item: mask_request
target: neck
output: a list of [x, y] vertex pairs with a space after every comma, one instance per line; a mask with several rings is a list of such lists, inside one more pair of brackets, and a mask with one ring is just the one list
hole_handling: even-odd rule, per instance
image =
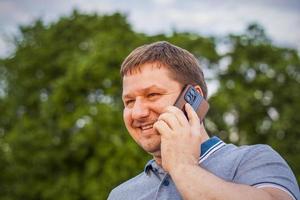
[[210, 138], [203, 125], [202, 123], [200, 127], [201, 139], [201, 144], [208, 140]]

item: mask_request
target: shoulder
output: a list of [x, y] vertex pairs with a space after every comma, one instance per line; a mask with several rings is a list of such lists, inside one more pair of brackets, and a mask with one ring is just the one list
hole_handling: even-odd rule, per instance
[[247, 166], [250, 164], [257, 164], [271, 162], [278, 162], [283, 163], [287, 165], [284, 159], [274, 150], [269, 146], [264, 144], [250, 145], [238, 146], [231, 144], [226, 144], [226, 145], [213, 155], [212, 154], [211, 159], [223, 160], [223, 162], [231, 164], [234, 162], [238, 165], [235, 167], [240, 167]]
[[233, 144], [225, 144], [224, 146], [220, 148], [215, 152], [210, 155], [209, 156], [205, 161], [203, 164], [208, 166], [211, 167], [216, 167], [215, 164], [218, 163], [218, 165], [222, 165], [222, 168], [227, 167], [232, 170], [232, 169], [240, 167], [240, 164], [244, 162], [247, 163], [250, 159], [254, 159], [258, 157], [269, 157], [269, 155], [272, 155], [277, 154], [272, 148], [267, 145], [251, 145], [237, 146]]
[[267, 145], [262, 144], [238, 146], [231, 144], [227, 144], [211, 155], [210, 157], [202, 163], [206, 169], [207, 169], [224, 180], [240, 184], [244, 184], [256, 187], [274, 187], [279, 188], [300, 199], [299, 194], [299, 188], [295, 176], [287, 163], [274, 149]]
[[269, 157], [271, 159], [278, 159], [284, 162], [284, 160], [273, 148], [268, 145], [262, 144], [255, 144], [257, 145], [252, 145], [240, 146], [239, 149], [244, 152], [244, 156], [246, 156], [246, 158], [251, 158], [256, 159], [265, 157]]
[[126, 181], [113, 189], [110, 193], [108, 198], [109, 200], [126, 199], [132, 199], [132, 195], [133, 195], [132, 191], [133, 191], [137, 192], [138, 188], [136, 186], [140, 185], [143, 182], [145, 174], [144, 172], [143, 172], [138, 175]]
[[279, 188], [287, 192], [293, 196], [299, 198], [299, 188], [295, 176], [286, 161], [273, 149], [269, 145], [259, 145], [243, 146], [239, 147], [242, 152], [243, 150], [243, 155], [240, 160], [234, 177], [234, 182], [241, 183], [261, 188], [264, 187], [274, 187]]
[[249, 175], [248, 179], [255, 174], [256, 176], [263, 175], [267, 172], [271, 173], [275, 173], [278, 171], [282, 171], [280, 170], [285, 169], [285, 171], [291, 171], [288, 165], [284, 159], [274, 150], [269, 146], [267, 145], [257, 144], [259, 145], [249, 145], [237, 147], [237, 150], [234, 151], [237, 152], [238, 156], [237, 170], [235, 175], [235, 179], [239, 179], [241, 177], [246, 177], [246, 175]]
[[222, 148], [222, 153], [234, 158], [240, 158], [242, 159], [248, 156], [258, 156], [275, 155], [280, 157], [279, 154], [268, 145], [263, 144], [249, 145], [238, 146], [231, 144], [226, 144], [224, 148]]
[[114, 200], [143, 199], [152, 199], [153, 196], [156, 192], [157, 187], [160, 183], [161, 182], [159, 178], [152, 173], [148, 174], [144, 171], [143, 172], [136, 176], [137, 177], [132, 178], [113, 189], [109, 195], [108, 199], [110, 200]]
[[242, 156], [240, 157], [239, 168], [244, 171], [242, 172], [248, 171], [252, 171], [258, 170], [262, 172], [272, 170], [272, 172], [280, 171], [280, 170], [284, 169], [288, 172], [289, 170], [291, 173], [291, 170], [287, 163], [274, 149], [267, 145], [259, 144], [257, 145], [243, 146], [239, 147], [240, 151], [242, 152]]
[[[257, 156], [264, 157], [260, 160], [264, 161], [264, 158], [269, 156], [266, 154], [272, 154], [274, 153], [270, 147], [266, 145], [261, 145], [241, 146], [237, 146], [233, 144], [226, 144], [220, 148], [209, 156], [202, 164], [202, 166], [216, 175], [228, 181], [234, 181], [235, 177], [240, 170], [244, 167], [248, 167], [247, 164], [253, 162], [249, 160], [254, 159]], [[262, 151], [264, 155], [260, 154]]]

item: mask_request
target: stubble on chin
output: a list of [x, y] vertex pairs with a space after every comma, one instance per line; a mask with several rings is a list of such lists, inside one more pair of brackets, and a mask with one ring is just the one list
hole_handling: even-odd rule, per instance
[[156, 161], [161, 160], [161, 153], [160, 146], [160, 142], [155, 142], [156, 144], [151, 143], [153, 144], [151, 145], [145, 145], [139, 144], [143, 149], [145, 151], [151, 155], [153, 156], [153, 157]]

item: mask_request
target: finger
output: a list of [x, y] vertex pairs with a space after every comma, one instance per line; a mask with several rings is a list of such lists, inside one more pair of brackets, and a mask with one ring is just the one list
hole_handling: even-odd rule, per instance
[[189, 103], [186, 103], [185, 106], [185, 110], [188, 116], [190, 125], [192, 126], [199, 125], [200, 123], [200, 122], [199, 118], [197, 114], [193, 108]]
[[155, 122], [153, 126], [155, 130], [156, 129], [162, 136], [165, 136], [169, 134], [171, 134], [172, 130], [170, 128], [167, 124], [167, 123], [161, 120], [159, 120]]
[[174, 114], [172, 113], [166, 112], [162, 114], [161, 114], [158, 119], [158, 120], [162, 120], [163, 121], [168, 125], [170, 129], [174, 130], [180, 128], [178, 127], [179, 123], [178, 120]]
[[183, 111], [178, 108], [174, 106], [168, 106], [165, 111], [166, 112], [171, 113], [175, 115], [177, 119], [180, 124], [181, 125], [186, 126], [184, 125], [188, 125], [188, 120], [185, 115]]

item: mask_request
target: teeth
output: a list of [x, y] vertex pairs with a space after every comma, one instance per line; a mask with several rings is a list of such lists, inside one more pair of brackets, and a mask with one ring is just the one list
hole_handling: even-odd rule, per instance
[[144, 130], [149, 129], [153, 127], [153, 124], [148, 125], [144, 126], [141, 127], [143, 131]]

